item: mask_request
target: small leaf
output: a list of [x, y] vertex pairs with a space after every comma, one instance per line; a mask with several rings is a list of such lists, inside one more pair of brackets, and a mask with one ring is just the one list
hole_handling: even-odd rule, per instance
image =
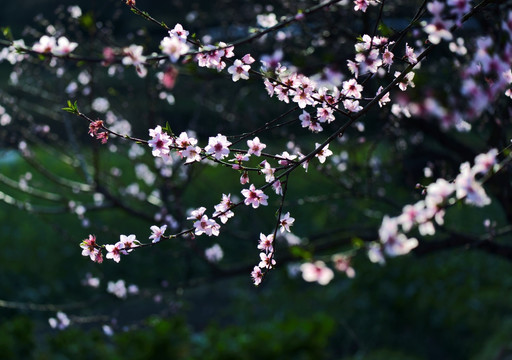
[[166, 122], [165, 127], [162, 128], [162, 130], [171, 136], [174, 136], [174, 134], [170, 126], [169, 122]]
[[94, 18], [91, 12], [87, 12], [89, 13], [84, 14], [79, 20], [82, 27], [90, 31], [91, 31], [94, 29], [95, 25]]
[[77, 105], [77, 101], [76, 100], [73, 104], [69, 99], [67, 102], [67, 104], [68, 106], [61, 109], [63, 110], [73, 114], [77, 114], [78, 115], [79, 113]]
[[356, 248], [363, 248], [365, 246], [365, 242], [361, 238], [355, 237], [351, 239], [352, 245]]
[[311, 259], [312, 257], [312, 253], [298, 246], [292, 246], [291, 248], [290, 246], [290, 251], [293, 256], [296, 257], [304, 259]]
[[392, 29], [382, 22], [380, 22], [378, 26], [378, 29], [381, 34], [386, 37], [390, 37], [394, 32]]
[[2, 30], [3, 36], [9, 40], [11, 40], [12, 41], [13, 39], [11, 31], [12, 30], [8, 27], [3, 27]]

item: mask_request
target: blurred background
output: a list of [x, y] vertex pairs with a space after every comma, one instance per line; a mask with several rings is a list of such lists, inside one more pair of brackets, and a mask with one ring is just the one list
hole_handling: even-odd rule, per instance
[[[120, 132], [147, 140], [149, 128], [169, 123], [175, 134], [192, 130], [202, 144], [218, 133], [234, 136], [256, 128], [291, 109], [289, 105], [269, 98], [260, 79], [234, 84], [227, 74], [198, 68], [193, 63], [175, 64], [176, 82], [168, 87], [159, 80], [169, 69], [168, 64], [154, 64], [143, 79], [132, 69], [83, 61], [59, 62], [32, 57], [21, 63], [0, 62], [0, 259], [0, 347], [1, 359], [283, 359], [508, 359], [512, 354], [511, 262], [469, 246], [444, 246], [435, 251], [427, 247], [411, 255], [389, 260], [385, 266], [371, 263], [364, 252], [364, 242], [376, 239], [383, 214], [398, 214], [403, 206], [422, 198], [414, 184], [439, 176], [454, 176], [460, 164], [488, 148], [508, 143], [505, 121], [498, 126], [484, 116], [475, 123], [474, 132], [463, 135], [444, 129], [426, 117], [403, 122], [386, 110], [374, 110], [332, 147], [334, 161], [291, 177], [283, 210], [296, 218], [292, 236], [277, 239], [277, 267], [266, 276], [261, 286], [255, 288], [250, 278], [251, 268], [259, 262], [257, 244], [260, 233], [272, 233], [279, 199], [271, 196], [268, 208], [241, 208], [217, 238], [175, 239], [123, 256], [119, 264], [107, 260], [99, 265], [80, 255], [80, 241], [95, 233], [100, 244], [115, 243], [121, 234], [132, 234], [147, 243], [151, 225], [166, 223], [171, 234], [191, 226], [186, 218], [190, 210], [202, 206], [212, 210], [223, 192], [240, 196], [239, 173], [216, 166], [174, 164], [166, 167], [157, 163], [145, 147], [113, 138], [104, 146], [87, 134], [88, 122], [61, 110], [68, 100], [77, 101], [79, 109], [94, 119], [101, 119]], [[3, 1], [0, 22], [5, 38], [23, 39], [29, 47], [45, 34], [65, 37], [80, 44], [74, 54], [101, 59], [104, 47], [120, 48], [134, 44], [144, 45], [146, 55], [157, 51], [166, 30], [132, 13], [123, 1]], [[283, 62], [312, 77], [325, 78], [326, 69], [347, 78], [346, 59], [352, 58], [357, 34], [372, 33], [379, 8], [355, 17], [350, 4], [316, 14], [273, 35], [235, 50], [240, 57], [249, 51], [256, 59], [283, 50]], [[251, 34], [258, 14], [288, 15], [318, 3], [314, 1], [138, 1], [137, 6], [171, 28], [178, 22], [203, 42], [233, 41]], [[449, 230], [437, 236], [442, 241], [457, 233], [476, 235], [507, 224], [506, 206], [497, 201], [482, 210], [457, 205], [447, 211]], [[349, 256], [357, 274], [353, 279], [339, 272], [328, 286], [303, 282], [298, 267], [303, 260], [328, 259], [335, 251]], [[260, 137], [270, 153], [312, 147], [328, 135], [315, 136], [296, 125], [275, 127]], [[454, 71], [447, 48], [432, 55], [440, 62], [416, 76], [415, 84], [441, 96], [451, 91], [445, 79]], [[386, 5], [381, 31], [389, 36], [404, 28], [421, 1], [396, 2]], [[487, 32], [500, 8], [496, 5], [468, 25], [467, 33]], [[224, 253], [219, 262], [208, 261], [204, 253], [217, 243]], [[495, 108], [495, 118], [506, 112], [510, 102]], [[417, 89], [405, 102], [423, 97]], [[500, 194], [501, 180], [489, 185]], [[72, 322], [64, 330], [52, 325], [63, 323]], [[282, 121], [299, 118], [297, 110]], [[368, 85], [375, 93], [379, 84]]]

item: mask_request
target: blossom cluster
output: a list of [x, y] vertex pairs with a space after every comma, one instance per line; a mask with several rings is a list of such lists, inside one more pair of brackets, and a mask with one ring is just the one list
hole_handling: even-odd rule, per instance
[[[321, 285], [327, 285], [334, 277], [334, 272], [323, 260], [317, 260], [313, 262], [306, 262], [300, 265], [300, 269], [303, 279], [307, 282], [315, 282]], [[355, 271], [351, 264], [351, 257], [344, 254], [335, 254], [330, 258], [336, 270], [345, 274], [349, 278], [355, 277]]]
[[48, 320], [51, 327], [51, 328], [55, 329], [62, 330], [66, 329], [71, 323], [71, 321], [67, 315], [67, 314], [61, 311], [57, 312], [56, 316], [54, 319], [53, 317]]
[[458, 200], [463, 200], [467, 204], [482, 207], [488, 205], [491, 201], [481, 184], [480, 178], [492, 171], [496, 164], [497, 150], [493, 149], [486, 153], [478, 154], [472, 167], [468, 161], [460, 165], [460, 172], [454, 180], [450, 181], [440, 178], [425, 188], [425, 198], [412, 205], [406, 205], [399, 216], [395, 217], [384, 216], [379, 232], [380, 244], [372, 243], [369, 249], [369, 256], [372, 261], [384, 263], [384, 254], [392, 257], [407, 254], [418, 245], [418, 240], [414, 238], [409, 238], [405, 235], [416, 227], [422, 236], [435, 234], [435, 224], [444, 225], [445, 208], [453, 204]]
[[50, 53], [57, 56], [63, 56], [68, 55], [75, 50], [78, 44], [74, 42], [70, 42], [66, 37], [62, 36], [57, 39], [55, 37], [44, 35], [31, 47], [33, 51], [44, 54], [45, 53]]
[[127, 294], [134, 295], [135, 295], [139, 293], [139, 289], [136, 285], [132, 284], [128, 286], [127, 287], [125, 282], [122, 278], [117, 281], [113, 282], [114, 281], [109, 281], [107, 285], [107, 289], [106, 291], [111, 294], [118, 298], [123, 299], [127, 299], [125, 298], [129, 295]]
[[[128, 236], [124, 235], [120, 235], [120, 239], [117, 243], [104, 245], [104, 247], [107, 251], [106, 258], [114, 260], [115, 262], [119, 262], [121, 258], [121, 255], [128, 255], [135, 248], [142, 244], [137, 240], [134, 234]], [[80, 245], [82, 249], [82, 256], [89, 256], [91, 260], [95, 262], [102, 263], [103, 261], [102, 247], [96, 243], [96, 237], [93, 235], [89, 235], [88, 239], [84, 239]]]
[[[357, 113], [363, 109], [362, 103], [364, 86], [357, 79], [362, 75], [375, 74], [381, 77], [385, 76], [394, 62], [395, 55], [389, 47], [395, 43], [384, 36], [371, 36], [364, 34], [355, 46], [356, 54], [354, 60], [347, 60], [347, 67], [354, 77], [341, 83], [341, 88], [334, 85], [329, 87], [319, 85], [309, 77], [289, 70], [278, 62], [274, 68], [276, 79], [265, 78], [264, 84], [269, 96], [277, 98], [286, 103], [294, 102], [302, 109], [311, 106], [316, 108], [313, 114], [305, 110], [299, 117], [302, 127], [314, 132], [319, 132], [323, 130], [323, 124], [329, 124], [335, 120], [335, 113], [342, 109], [349, 113]], [[413, 65], [418, 62], [417, 56], [414, 49], [406, 43], [402, 59], [408, 63]], [[397, 84], [401, 91], [405, 91], [409, 86], [414, 87], [413, 79], [415, 74], [410, 70]], [[391, 101], [388, 91], [379, 98], [379, 106], [383, 106]], [[395, 79], [403, 74], [399, 71], [394, 72]], [[375, 95], [379, 95], [384, 88], [380, 87]], [[269, 67], [269, 63], [262, 61], [264, 67]], [[339, 104], [344, 105], [341, 109]]]
[[[258, 265], [253, 268], [251, 275], [253, 282], [256, 286], [260, 284], [262, 280], [264, 275], [264, 271], [271, 270], [276, 263], [276, 261], [274, 258], [275, 252], [274, 245], [275, 233], [267, 235], [260, 233], [260, 237], [257, 248], [261, 251], [259, 257], [260, 255], [260, 261]], [[280, 217], [279, 224], [281, 233], [285, 232], [290, 232], [290, 226], [292, 226], [295, 220], [292, 216], [291, 218], [289, 211], [286, 214]]]
[[[345, 80], [341, 72], [335, 84], [326, 85], [316, 80], [314, 76], [309, 77], [281, 64], [283, 53], [278, 50], [271, 57], [261, 57], [262, 73], [250, 69], [255, 60], [249, 53], [236, 60], [233, 46], [222, 42], [204, 45], [194, 39], [188, 39], [189, 32], [179, 23], [160, 42], [160, 50], [174, 64], [184, 55], [187, 61], [195, 61], [198, 66], [221, 71], [226, 69], [233, 82], [249, 79], [249, 73], [257, 73], [262, 77], [268, 95], [286, 103], [294, 103], [303, 111], [299, 116], [301, 126], [315, 133], [336, 120], [336, 113], [350, 117], [361, 111], [366, 102], [371, 102], [364, 85], [373, 77], [384, 78], [391, 73], [399, 90], [403, 92], [414, 86], [414, 72], [391, 71], [398, 59], [410, 69], [418, 63], [419, 51], [406, 42], [403, 54], [396, 51], [395, 42], [383, 36], [372, 36], [365, 34], [356, 41], [354, 58], [347, 61], [347, 68], [353, 77]], [[181, 232], [193, 236], [219, 236], [221, 226], [234, 216], [233, 209], [242, 203], [255, 209], [268, 204], [268, 195], [263, 191], [271, 186], [276, 194], [284, 197], [279, 172], [299, 162], [307, 170], [309, 161], [315, 157], [322, 165], [332, 153], [328, 143], [315, 143], [315, 150], [307, 157], [296, 148], [293, 154], [286, 152], [275, 155], [265, 154], [266, 145], [257, 137], [247, 140], [247, 150], [234, 150], [227, 136], [220, 133], [210, 137], [204, 147], [199, 146], [199, 140], [189, 132], [181, 132], [177, 137], [169, 129], [158, 126], [149, 130], [150, 138], [147, 142], [153, 156], [166, 163], [173, 163], [178, 157], [188, 164], [205, 160], [241, 171], [240, 184], [249, 186], [241, 190], [242, 201], [235, 203], [230, 194], [224, 195], [212, 214], [203, 206], [191, 210], [187, 219], [193, 221], [192, 228]], [[463, 199], [467, 202], [481, 207], [490, 201], [477, 178], [487, 171], [480, 170], [486, 164], [494, 164], [496, 153], [485, 154], [487, 161], [477, 158], [473, 167], [463, 163], [456, 179], [451, 182], [440, 179], [426, 187], [424, 200], [404, 208], [400, 216], [393, 218], [385, 216], [379, 231], [380, 243], [371, 244], [369, 253], [372, 260], [383, 261], [384, 255], [395, 256], [408, 253], [419, 244], [417, 239], [405, 235], [416, 227], [421, 235], [435, 234], [435, 223], [443, 225], [445, 207], [457, 199]], [[427, 24], [421, 23], [421, 28], [427, 35], [430, 43], [435, 44], [452, 39], [450, 28], [461, 21], [462, 17], [469, 9], [469, 0], [448, 0], [444, 3], [436, 1], [430, 2], [426, 6], [433, 19]], [[473, 64], [466, 72], [465, 89], [468, 94], [474, 94], [469, 83], [474, 69], [500, 84], [500, 89], [512, 82], [512, 73], [505, 71], [507, 57], [491, 56], [491, 48], [483, 38]], [[260, 261], [250, 274], [257, 286], [266, 272], [275, 265], [273, 242], [277, 229], [272, 235], [260, 234]], [[326, 284], [333, 278], [333, 272], [322, 260], [302, 264], [301, 271], [305, 280]], [[135, 66], [139, 75], [144, 76], [146, 71], [144, 66], [150, 57], [143, 56], [143, 46], [132, 45], [122, 50], [122, 64]], [[141, 244], [132, 236], [121, 235], [121, 240], [113, 245], [105, 245], [107, 258], [119, 262], [121, 254], [125, 255]], [[82, 244], [82, 254], [98, 262], [102, 261], [101, 249], [91, 234]], [[335, 268], [351, 277], [356, 273], [350, 265], [350, 257], [339, 255], [332, 259]], [[89, 133], [105, 143], [109, 134], [100, 119], [90, 123]], [[173, 236], [164, 236], [167, 226], [152, 225], [150, 239], [154, 243]], [[223, 255], [221, 247], [216, 244], [205, 251], [205, 257], [212, 262], [219, 261]], [[294, 220], [288, 213], [277, 221], [281, 232], [288, 231]], [[377, 1], [354, 0], [354, 10], [364, 12]], [[389, 91], [384, 94], [381, 85], [374, 96], [379, 96], [378, 103], [381, 107], [391, 102]], [[258, 17], [258, 25], [268, 28], [278, 24], [274, 16]], [[248, 178], [251, 172], [263, 175], [267, 184], [259, 188]], [[265, 157], [254, 168], [246, 165], [252, 157]], [[502, 25], [506, 31], [512, 32], [512, 15]], [[394, 114], [408, 111], [394, 103], [390, 112]], [[46, 38], [42, 43], [40, 52], [48, 52], [42, 46], [48, 42]], [[198, 52], [188, 54], [193, 45]], [[509, 45], [506, 51], [512, 51]]]
[[91, 137], [96, 137], [96, 139], [100, 140], [102, 144], [105, 144], [108, 140], [108, 132], [106, 131], [102, 131], [104, 128], [104, 124], [102, 120], [95, 120], [97, 121], [92, 121], [89, 125], [89, 133]]
[[190, 48], [187, 43], [187, 39], [189, 32], [183, 29], [182, 24], [176, 24], [173, 30], [169, 30], [169, 36], [164, 38], [160, 43], [160, 47], [163, 53], [169, 56], [170, 62], [176, 62], [180, 57], [188, 52]]
[[195, 220], [193, 225], [194, 227], [194, 231], [195, 235], [200, 235], [205, 234], [208, 236], [219, 236], [220, 226], [214, 219], [210, 219], [205, 213], [206, 209], [205, 207], [201, 207], [192, 211], [190, 216], [186, 218], [189, 220]]
[[[406, 98], [393, 104], [392, 112], [396, 117], [407, 116], [431, 117], [437, 120], [445, 131], [453, 128], [459, 131], [470, 131], [471, 123], [483, 113], [489, 109], [489, 105], [499, 96], [503, 94], [512, 98], [512, 73], [510, 69], [512, 54], [512, 11], [508, 11], [506, 18], [501, 24], [500, 40], [490, 35], [478, 37], [473, 43], [465, 43], [463, 38], [454, 39], [450, 28], [458, 26], [462, 15], [470, 8], [470, 2], [466, 0], [454, 0], [443, 3], [436, 1], [427, 4], [428, 12], [433, 15], [433, 19], [425, 24], [423, 29], [428, 35], [429, 42], [437, 44], [444, 40], [453, 40], [449, 44], [449, 50], [459, 56], [454, 59], [453, 65], [460, 73], [461, 83], [458, 89], [451, 89], [444, 101], [440, 101], [432, 96], [432, 91], [427, 89], [422, 101], [415, 103]], [[470, 58], [468, 52], [471, 48], [475, 49]], [[461, 66], [461, 60], [465, 61], [467, 65]]]

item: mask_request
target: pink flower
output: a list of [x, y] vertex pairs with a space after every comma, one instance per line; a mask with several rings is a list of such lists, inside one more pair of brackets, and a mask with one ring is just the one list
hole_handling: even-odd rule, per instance
[[350, 97], [358, 99], [361, 98], [361, 92], [363, 89], [362, 85], [358, 84], [356, 80], [357, 79], [349, 79], [348, 81], [344, 81], [343, 83], [343, 87], [342, 94], [347, 97]]
[[394, 54], [390, 51], [389, 50], [387, 46], [383, 54], [382, 55], [382, 60], [384, 65], [390, 66], [393, 62]]
[[99, 130], [103, 129], [103, 121], [101, 120], [98, 120], [90, 122], [89, 126], [89, 130], [88, 132], [93, 138], [93, 136], [97, 136]]
[[156, 243], [160, 241], [160, 240], [167, 228], [167, 225], [164, 225], [160, 227], [154, 225], [150, 227], [151, 232], [152, 230], [152, 234], [149, 238], [149, 239], [153, 239], [152, 242], [152, 243]]
[[317, 282], [321, 285], [326, 285], [333, 279], [334, 275], [333, 271], [325, 265], [324, 261], [317, 261], [313, 263], [305, 263], [300, 266], [300, 269], [302, 272], [303, 279], [308, 282]]
[[496, 163], [496, 157], [498, 153], [499, 152], [495, 149], [491, 149], [490, 151], [486, 153], [480, 154], [475, 158], [475, 164], [472, 169], [475, 174], [484, 174], [488, 172]]
[[289, 101], [290, 89], [281, 85], [277, 85], [276, 87], [275, 85], [274, 92], [276, 93], [279, 100], [285, 102], [285, 103], [289, 103]]
[[195, 146], [189, 145], [185, 150], [181, 152], [182, 156], [186, 157], [188, 159], [184, 162], [187, 163], [197, 162], [201, 161], [201, 149], [199, 146]]
[[[411, 71], [412, 72], [407, 73], [401, 81], [396, 84], [399, 86], [400, 90], [404, 91], [407, 90], [408, 86], [415, 87], [415, 85], [412, 80], [413, 80], [415, 74]], [[398, 71], [396, 71], [394, 75], [396, 79], [396, 77], [400, 76], [401, 73]]]
[[407, 205], [403, 208], [402, 213], [397, 219], [397, 221], [402, 227], [403, 231], [408, 232], [414, 225], [422, 223], [426, 221], [429, 217], [425, 207], [425, 201], [420, 201], [413, 205]]
[[[388, 92], [383, 96], [382, 96], [378, 102], [379, 106], [380, 108], [391, 101], [390, 98], [389, 92]], [[378, 95], [382, 92], [383, 88], [381, 85], [378, 90], [376, 95]]]
[[107, 288], [107, 292], [110, 293], [119, 298], [124, 299], [127, 297], [127, 290], [126, 285], [124, 280], [120, 279], [119, 280], [115, 282], [111, 281], [108, 282]]
[[301, 120], [301, 123], [302, 127], [307, 127], [310, 125], [311, 121], [311, 115], [307, 112], [304, 109], [303, 112], [300, 116], [299, 114], [299, 120]]
[[187, 146], [192, 145], [196, 145], [198, 140], [192, 137], [189, 137], [187, 133], [185, 132], [181, 132], [179, 136], [176, 138], [175, 142], [176, 146], [185, 149]]
[[365, 72], [367, 71], [371, 73], [376, 73], [379, 67], [381, 67], [383, 63], [379, 56], [379, 49], [372, 49], [369, 54], [365, 56], [362, 52], [356, 55], [356, 61], [360, 62], [361, 68], [361, 72]]
[[367, 9], [370, 3], [369, 0], [354, 0], [354, 9], [355, 11], [359, 11], [366, 12]]
[[263, 251], [268, 254], [273, 252], [273, 245], [274, 235], [270, 234], [266, 236], [262, 233], [260, 233], [260, 238], [259, 243], [257, 248]]
[[442, 3], [438, 1], [432, 1], [434, 2], [430, 2], [427, 4], [427, 8], [432, 15], [434, 15], [434, 17], [440, 17], [445, 5]]
[[409, 253], [413, 249], [418, 246], [418, 241], [414, 238], [409, 239], [403, 234], [398, 232], [398, 220], [395, 218], [390, 218], [387, 216], [385, 216], [379, 230], [379, 236], [382, 244], [386, 253], [390, 256], [394, 256], [403, 255]]
[[290, 226], [292, 226], [295, 220], [293, 217], [290, 217], [290, 213], [288, 212], [283, 216], [281, 217], [280, 222], [280, 229], [281, 233], [286, 232], [284, 231], [290, 232]]
[[323, 129], [319, 122], [316, 118], [312, 118], [310, 114], [304, 110], [303, 109], [303, 113], [299, 116], [299, 120], [301, 120], [301, 126], [305, 128], [307, 128], [311, 131], [316, 132], [322, 131]]
[[463, 163], [460, 168], [460, 174], [455, 178], [456, 195], [458, 199], [465, 198], [465, 202], [480, 207], [490, 204], [491, 200], [490, 199], [485, 192], [485, 191], [479, 182], [477, 182], [471, 169], [468, 163]]
[[249, 176], [247, 171], [244, 171], [241, 176], [240, 178], [240, 182], [243, 186], [244, 185], [250, 181]]
[[444, 179], [440, 178], [434, 183], [429, 184], [427, 188], [427, 195], [425, 199], [425, 203], [426, 203], [428, 207], [432, 207], [440, 205], [447, 201], [449, 196], [455, 191], [455, 186], [449, 182]]
[[[315, 157], [317, 157], [319, 161], [322, 164], [327, 160], [325, 159], [333, 154], [331, 150], [329, 150], [329, 144], [328, 144], [315, 154]], [[315, 147], [318, 149], [319, 148], [321, 144], [315, 143]]]
[[108, 141], [108, 133], [106, 132], [100, 132], [96, 134], [96, 139], [101, 140], [101, 143], [104, 144]]
[[245, 162], [249, 160], [250, 154], [248, 154], [236, 153], [234, 158], [229, 161], [234, 162], [236, 162], [236, 164], [233, 164], [232, 168], [236, 170], [239, 170], [243, 168], [242, 163], [243, 162]]
[[407, 42], [405, 52], [404, 59], [411, 64], [415, 65], [418, 61], [413, 48], [408, 46]]
[[347, 67], [352, 74], [356, 77], [358, 77], [359, 73], [359, 68], [357, 63], [351, 60], [347, 60]]
[[210, 154], [214, 154], [214, 157], [218, 160], [225, 158], [229, 153], [229, 147], [231, 144], [224, 135], [219, 134], [215, 137], [209, 137], [209, 144], [205, 148], [206, 153]]
[[255, 60], [250, 54], [246, 54], [242, 59], [242, 62], [245, 64], [249, 65], [255, 62]]
[[277, 195], [283, 195], [282, 185], [280, 181], [278, 180], [277, 180], [272, 183], [272, 187], [276, 194]]
[[313, 105], [314, 101], [312, 95], [312, 91], [301, 88], [298, 88], [300, 89], [295, 90], [295, 95], [292, 100], [293, 101], [297, 103], [299, 107], [303, 109], [304, 108], [308, 105]]
[[206, 249], [205, 252], [205, 256], [208, 261], [214, 263], [218, 262], [222, 259], [224, 254], [222, 249], [218, 244], [214, 244], [212, 247]]
[[232, 80], [235, 82], [241, 79], [248, 80], [249, 76], [250, 65], [244, 64], [241, 60], [237, 59], [236, 59], [233, 64], [233, 65], [228, 68], [228, 73], [232, 74]]
[[217, 236], [219, 235], [220, 225], [213, 220], [214, 219], [209, 219], [207, 215], [202, 215], [201, 218], [194, 222], [195, 234], [196, 235], [201, 235], [204, 233], [209, 236]]
[[470, 11], [470, 1], [468, 0], [447, 0], [447, 5], [451, 7], [450, 13], [457, 15], [459, 17], [463, 16], [466, 13]]
[[279, 160], [279, 164], [283, 166], [286, 166], [294, 162], [294, 161], [297, 157], [297, 155], [292, 155], [290, 154], [286, 151], [284, 151], [281, 155], [277, 155], [281, 157], [281, 160]]
[[146, 61], [146, 57], [142, 55], [143, 51], [143, 47], [141, 46], [132, 44], [132, 45], [123, 49], [123, 54], [125, 55], [122, 60], [123, 65], [132, 65], [137, 66], [142, 64]]
[[379, 263], [380, 265], [384, 265], [385, 263], [385, 258], [382, 249], [381, 245], [375, 242], [371, 242], [368, 248], [368, 256], [369, 260], [373, 263]]
[[180, 39], [181, 39], [181, 41], [185, 42], [189, 33], [188, 31], [184, 30], [183, 26], [181, 24], [177, 23], [174, 28], [175, 29], [170, 30], [169, 33], [170, 37], [176, 37]]
[[323, 123], [325, 122], [329, 123], [335, 120], [335, 118], [333, 114], [334, 110], [331, 107], [327, 106], [323, 106], [318, 108], [317, 109], [317, 117], [318, 121]]
[[351, 267], [351, 258], [347, 256], [341, 254], [337, 254], [332, 256], [332, 260], [334, 264], [335, 269], [341, 272], [344, 272], [347, 276], [347, 277], [351, 278], [355, 277], [355, 271], [353, 267]]
[[439, 44], [442, 39], [449, 41], [453, 38], [452, 33], [448, 30], [451, 25], [451, 23], [447, 21], [441, 21], [441, 19], [434, 19], [434, 22], [429, 24], [424, 27], [424, 31], [429, 34], [428, 39], [432, 44]]
[[273, 252], [267, 254], [262, 252], [261, 254], [260, 252], [260, 258], [261, 260], [258, 266], [261, 268], [265, 268], [270, 269], [276, 264], [276, 262], [273, 258]]
[[275, 169], [271, 167], [271, 165], [265, 160], [259, 165], [264, 167], [261, 170], [261, 171], [265, 176], [265, 180], [268, 184], [269, 183], [273, 181], [275, 177], [274, 178]]
[[107, 253], [106, 257], [107, 259], [111, 259], [118, 263], [120, 262], [120, 259], [121, 251], [124, 247], [124, 245], [122, 242], [118, 242], [114, 245], [105, 245], [105, 247], [108, 253]]
[[260, 204], [261, 205], [267, 205], [267, 202], [268, 196], [263, 193], [263, 191], [255, 188], [254, 184], [251, 184], [249, 188], [250, 189], [244, 189], [240, 192], [246, 197], [244, 201], [245, 205], [252, 205], [253, 208], [258, 208]]
[[219, 42], [218, 45], [219, 50], [218, 50], [220, 58], [221, 57], [223, 57], [230, 58], [235, 56], [234, 53], [234, 46], [229, 46], [224, 42]]
[[256, 17], [258, 25], [264, 28], [269, 28], [274, 26], [279, 23], [278, 22], [275, 14], [274, 13], [271, 13], [267, 14], [260, 14]]
[[265, 88], [270, 97], [272, 97], [274, 94], [274, 92], [276, 84], [271, 82], [266, 78], [265, 78], [264, 82]]
[[100, 250], [99, 251], [98, 246], [96, 243], [96, 237], [93, 235], [89, 235], [88, 239], [84, 239], [80, 245], [80, 246], [83, 250], [82, 251], [82, 256], [89, 256], [92, 261], [96, 261], [97, 254]]
[[43, 35], [37, 43], [36, 43], [32, 46], [32, 50], [33, 50], [40, 53], [49, 53], [53, 51], [56, 46], [56, 42], [55, 38], [47, 36], [48, 35]]
[[191, 212], [190, 216], [187, 217], [187, 220], [200, 220], [206, 210], [206, 208], [205, 207], [201, 207], [197, 209], [192, 211]]
[[171, 37], [164, 37], [160, 43], [160, 47], [163, 53], [169, 56], [169, 58], [172, 62], [176, 62], [180, 56], [186, 54], [189, 50], [189, 46], [178, 37], [173, 36]]
[[100, 265], [103, 261], [103, 255], [100, 249], [98, 249], [98, 251], [96, 253], [95, 257], [93, 261], [99, 263]]
[[62, 36], [57, 41], [57, 46], [52, 50], [53, 54], [62, 56], [63, 55], [67, 55], [73, 51], [78, 45], [76, 42], [70, 42], [67, 38]]
[[170, 153], [170, 147], [172, 144], [172, 140], [168, 134], [162, 131], [161, 126], [158, 126], [154, 129], [149, 129], [149, 133], [152, 138], [148, 141], [148, 145], [152, 148], [152, 152], [153, 156], [157, 157], [161, 157]]
[[247, 143], [248, 149], [249, 147], [248, 154], [250, 155], [261, 156], [261, 152], [266, 146], [265, 144], [261, 143], [259, 138], [257, 137], [256, 137], [252, 140], [248, 140]]
[[227, 47], [227, 43], [219, 42], [218, 47], [223, 47], [223, 49], [219, 50], [215, 46], [209, 45], [200, 48], [201, 51], [207, 51], [196, 55], [196, 60], [201, 68], [202, 67], [214, 68], [219, 71], [225, 68], [226, 65], [224, 61], [221, 60], [223, 56], [229, 58], [234, 56], [233, 50], [233, 46]]
[[121, 249], [121, 253], [125, 255], [126, 255], [133, 250], [133, 248], [137, 247], [141, 243], [137, 240], [135, 235], [132, 234], [128, 236], [124, 235], [120, 235], [120, 243], [122, 243], [123, 247], [119, 249]]
[[235, 204], [231, 201], [230, 194], [227, 195], [223, 194], [222, 197], [221, 203], [218, 203], [220, 204], [214, 206], [215, 210], [216, 210], [213, 216], [217, 216], [219, 217], [221, 222], [224, 224], [228, 221], [228, 219], [234, 216], [234, 213], [229, 209]]
[[251, 276], [253, 280], [254, 285], [258, 286], [261, 282], [263, 277], [263, 274], [260, 267], [257, 266], [256, 265], [251, 273]]

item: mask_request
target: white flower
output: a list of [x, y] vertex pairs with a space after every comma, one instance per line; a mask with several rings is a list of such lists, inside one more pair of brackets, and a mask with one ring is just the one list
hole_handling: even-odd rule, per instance
[[323, 261], [317, 261], [313, 263], [305, 263], [300, 266], [300, 270], [302, 271], [302, 276], [305, 281], [310, 282], [317, 282], [321, 285], [326, 285], [334, 278], [334, 273], [331, 269], [327, 267]]

